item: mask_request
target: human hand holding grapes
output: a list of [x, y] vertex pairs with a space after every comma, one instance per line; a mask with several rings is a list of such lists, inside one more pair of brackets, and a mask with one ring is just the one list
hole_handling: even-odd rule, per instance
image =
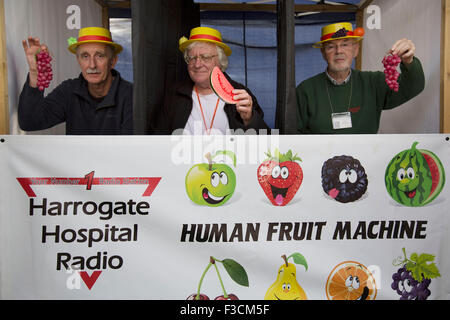
[[398, 64], [401, 62], [408, 64], [412, 63], [414, 57], [415, 51], [415, 46], [411, 40], [405, 39], [401, 39], [396, 42], [388, 52], [388, 54], [384, 57], [382, 62], [385, 69], [384, 71], [387, 84], [392, 91], [398, 92], [399, 88], [398, 80], [399, 76], [397, 69]]
[[50, 63], [52, 59], [49, 54], [47, 46], [41, 44], [39, 38], [28, 37], [28, 43], [26, 39], [22, 41], [24, 50], [29, 67], [29, 82], [30, 86], [35, 88], [38, 87], [42, 91], [49, 86], [49, 84], [53, 77], [53, 75]]
[[394, 55], [399, 56], [401, 60], [404, 64], [408, 64], [412, 63], [414, 57], [415, 51], [415, 47], [414, 43], [410, 40], [403, 38], [405, 39], [398, 40], [391, 48], [389, 52], [390, 54]]

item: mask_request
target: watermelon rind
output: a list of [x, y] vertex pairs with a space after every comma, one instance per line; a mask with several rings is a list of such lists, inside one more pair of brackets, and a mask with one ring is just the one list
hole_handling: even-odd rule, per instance
[[435, 189], [424, 202], [423, 205], [427, 204], [431, 202], [439, 195], [443, 188], [445, 184], [445, 171], [443, 166], [439, 158], [432, 152], [428, 150], [420, 149], [418, 151], [430, 157], [435, 163], [438, 170], [439, 176], [439, 180], [437, 185]]
[[[226, 92], [224, 87], [223, 89], [222, 85], [224, 84], [232, 90], [234, 90], [233, 86], [231, 85], [222, 72], [218, 66], [214, 67], [210, 75], [210, 84], [212, 89], [217, 96], [223, 101], [228, 104], [236, 104], [236, 102], [233, 98], [233, 95]], [[218, 79], [220, 78], [221, 80]]]

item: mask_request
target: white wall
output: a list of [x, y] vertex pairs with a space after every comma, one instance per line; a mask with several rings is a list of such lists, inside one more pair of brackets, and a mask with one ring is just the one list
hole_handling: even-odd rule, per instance
[[[27, 134], [19, 129], [17, 121], [17, 111], [18, 99], [28, 72], [28, 67], [21, 42], [29, 36], [38, 37], [48, 46], [53, 57], [52, 66], [54, 77], [46, 92], [50, 92], [54, 87], [66, 79], [78, 77], [80, 70], [74, 55], [67, 50], [67, 38], [72, 37], [78, 38], [78, 29], [69, 29], [66, 22], [73, 14], [65, 12], [70, 5], [77, 5], [80, 9], [80, 27], [101, 26], [102, 19], [101, 8], [94, 0], [5, 0], [6, 35], [8, 70], [8, 78], [11, 134]], [[63, 124], [50, 129], [28, 134], [65, 134], [65, 125]]]
[[[362, 70], [383, 70], [381, 61], [383, 57], [397, 39], [407, 38], [413, 41], [416, 47], [416, 56], [421, 60], [425, 75], [425, 89], [418, 97], [395, 109], [383, 112], [379, 133], [440, 133], [440, 84], [441, 0], [376, 0], [371, 4], [379, 6], [381, 10], [381, 29], [369, 30], [366, 24], [365, 27], [366, 34], [363, 43]], [[368, 16], [366, 11], [366, 21]]]

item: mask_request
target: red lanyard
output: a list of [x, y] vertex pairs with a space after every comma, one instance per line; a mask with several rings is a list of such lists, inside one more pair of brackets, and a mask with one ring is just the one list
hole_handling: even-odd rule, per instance
[[220, 99], [218, 97], [217, 101], [212, 119], [210, 124], [210, 128], [207, 127], [205, 118], [202, 106], [198, 92], [196, 87], [194, 85], [194, 89], [196, 93], [200, 108], [203, 120], [204, 125], [207, 133], [209, 135], [214, 123], [215, 117], [218, 107]]

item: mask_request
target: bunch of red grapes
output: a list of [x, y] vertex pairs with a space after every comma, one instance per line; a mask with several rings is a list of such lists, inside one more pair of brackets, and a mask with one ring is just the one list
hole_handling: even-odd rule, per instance
[[53, 78], [53, 75], [51, 63], [52, 59], [48, 52], [46, 51], [40, 51], [36, 56], [37, 60], [38, 78], [37, 85], [40, 91], [44, 91], [45, 88], [48, 88], [50, 83]]
[[401, 58], [397, 55], [390, 55], [392, 54], [385, 56], [382, 61], [384, 68], [385, 78], [386, 82], [390, 89], [396, 92], [398, 92], [399, 88], [399, 85], [397, 81], [399, 76], [399, 72], [397, 71], [397, 67], [400, 62], [401, 62]]

